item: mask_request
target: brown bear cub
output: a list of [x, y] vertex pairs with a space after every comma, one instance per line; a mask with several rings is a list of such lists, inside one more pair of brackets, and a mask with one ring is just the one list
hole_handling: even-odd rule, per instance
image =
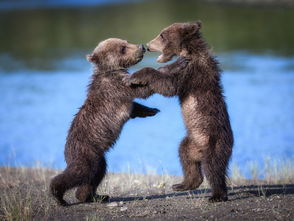
[[[129, 85], [146, 85], [153, 91], [161, 94], [165, 96], [173, 96], [178, 95], [182, 109], [182, 112], [187, 130], [187, 135], [183, 140], [180, 146], [179, 153], [184, 175], [184, 179], [182, 183], [173, 185], [174, 191], [181, 191], [190, 190], [198, 188], [203, 181], [202, 169], [212, 187], [212, 197], [208, 200], [212, 202], [219, 201], [225, 201], [228, 199], [227, 195], [226, 176], [228, 164], [232, 152], [233, 140], [233, 135], [220, 81], [220, 77], [221, 71], [216, 60], [210, 53], [208, 46], [202, 37], [200, 32], [201, 22], [193, 22], [191, 23], [176, 23], [162, 30], [160, 34], [146, 45], [150, 51], [158, 51], [162, 53], [157, 60], [159, 62], [166, 62], [176, 55], [181, 56], [177, 62], [185, 58], [190, 60], [187, 66], [183, 70], [181, 74], [173, 73], [164, 74], [151, 72], [151, 70], [134, 74], [125, 78], [124, 81]], [[168, 69], [169, 65], [164, 68]]]
[[[149, 108], [135, 102], [133, 102], [134, 98], [146, 98], [153, 94], [152, 90], [148, 87], [129, 87], [124, 84], [122, 80], [128, 73], [126, 69], [142, 60], [145, 50], [144, 46], [132, 44], [120, 39], [112, 38], [101, 42], [95, 49], [92, 54], [88, 56], [88, 60], [95, 65], [95, 70], [90, 83], [86, 100], [75, 117], [68, 132], [65, 148], [65, 158], [67, 165], [66, 169], [60, 174], [53, 178], [50, 185], [50, 190], [53, 195], [61, 205], [67, 205], [67, 203], [63, 198], [65, 191], [77, 186], [76, 197], [80, 202], [88, 202], [104, 198], [96, 194], [96, 190], [106, 173], [106, 165], [105, 154], [117, 139], [125, 122], [130, 118], [153, 116], [159, 111], [153, 108]], [[106, 195], [104, 200], [109, 199]]]

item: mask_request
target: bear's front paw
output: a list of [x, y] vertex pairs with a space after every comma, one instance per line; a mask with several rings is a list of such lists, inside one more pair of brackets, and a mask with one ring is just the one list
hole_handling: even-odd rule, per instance
[[160, 113], [160, 110], [156, 108], [151, 108], [147, 111], [146, 112], [146, 116], [155, 116], [159, 111]]
[[128, 75], [123, 78], [123, 83], [127, 86], [146, 86], [147, 84], [147, 82], [143, 79], [139, 79], [141, 78], [132, 75]]

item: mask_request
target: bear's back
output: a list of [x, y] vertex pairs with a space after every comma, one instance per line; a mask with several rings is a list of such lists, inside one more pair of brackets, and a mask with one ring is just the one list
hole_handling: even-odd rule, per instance
[[106, 151], [111, 146], [112, 146], [119, 135], [123, 125], [129, 119], [132, 109], [132, 99], [124, 96], [124, 86], [121, 81], [122, 76], [117, 75], [120, 73], [109, 73], [111, 74], [94, 75], [91, 83], [89, 86], [88, 95], [84, 104], [76, 115], [69, 130], [66, 147], [67, 152], [71, 152], [71, 150], [80, 151], [88, 146], [91, 148], [98, 148], [101, 150]]

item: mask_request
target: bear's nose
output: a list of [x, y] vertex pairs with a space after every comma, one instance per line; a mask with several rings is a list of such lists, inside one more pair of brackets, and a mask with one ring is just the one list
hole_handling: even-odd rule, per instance
[[139, 47], [139, 49], [143, 51], [145, 54], [146, 50], [143, 44], [142, 43]]
[[149, 43], [147, 43], [146, 46], [147, 46], [147, 50], [150, 51], [149, 47]]

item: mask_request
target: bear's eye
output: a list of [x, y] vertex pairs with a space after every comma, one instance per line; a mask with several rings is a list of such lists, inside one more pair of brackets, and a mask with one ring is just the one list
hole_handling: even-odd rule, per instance
[[126, 46], [122, 46], [121, 49], [120, 53], [121, 51], [121, 54], [125, 54], [126, 52]]
[[162, 33], [160, 35], [161, 39], [164, 39], [164, 37]]

